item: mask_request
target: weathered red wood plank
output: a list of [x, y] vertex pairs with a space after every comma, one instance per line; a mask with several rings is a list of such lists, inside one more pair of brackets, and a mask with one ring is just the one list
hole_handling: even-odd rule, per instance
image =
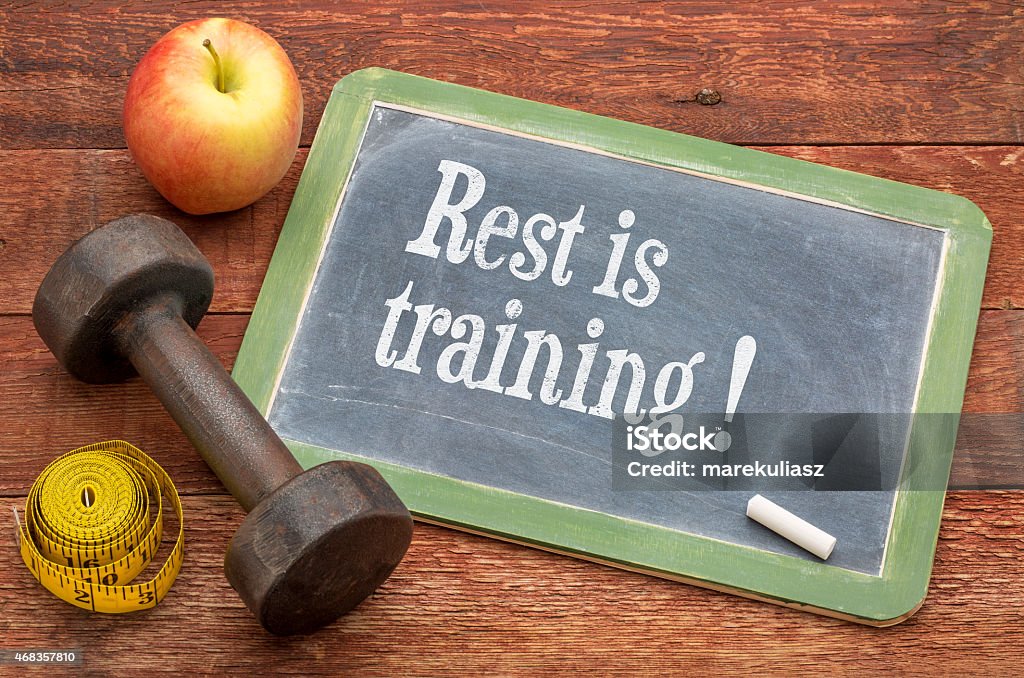
[[[125, 151], [0, 151], [0, 176], [9, 178], [0, 195], [0, 314], [29, 313], [34, 293], [53, 260], [74, 240], [107, 221], [130, 212], [143, 211], [170, 218], [181, 225], [215, 266], [217, 287], [213, 308], [218, 311], [249, 312], [255, 301], [307, 153], [301, 150], [289, 174], [275, 190], [251, 207], [229, 214], [204, 217], [186, 216], [164, 201], [139, 173]], [[1018, 205], [1024, 204], [1024, 148], [1003, 147], [777, 147], [771, 151], [879, 176], [961, 194], [975, 201], [986, 212], [996, 231], [983, 303], [986, 308], [1024, 308], [1024, 225]]]
[[306, 155], [302, 150], [291, 171], [277, 188], [254, 205], [231, 213], [204, 217], [187, 216], [166, 202], [137, 170], [126, 151], [0, 151], [0, 176], [17, 178], [0, 192], [0, 210], [4, 214], [0, 227], [0, 313], [29, 313], [34, 294], [50, 265], [69, 244], [97, 226], [130, 212], [145, 212], [169, 218], [184, 228], [214, 265], [216, 276], [215, 311], [251, 311]]
[[[0, 401], [3, 411], [0, 433], [0, 494], [26, 494], [34, 479], [50, 460], [62, 453], [81, 446], [109, 439], [124, 439], [142, 448], [162, 465], [182, 492], [223, 492], [222, 486], [141, 379], [111, 385], [87, 385], [79, 382], [62, 370], [36, 333], [28, 316], [0, 317]], [[232, 364], [248, 320], [247, 316], [210, 316], [200, 326], [200, 336], [228, 367]]]
[[[0, 317], [0, 496], [0, 514], [9, 515], [48, 458], [80, 444], [120, 435], [138, 443], [163, 463], [185, 493], [188, 533], [185, 569], [170, 597], [156, 610], [128, 617], [98, 617], [61, 603], [35, 585], [9, 538], [0, 552], [0, 647], [74, 647], [86, 651], [85, 671], [100, 674], [275, 673], [385, 675], [459, 673], [747, 673], [816, 674], [821, 672], [1012, 675], [1024, 656], [1024, 492], [956, 492], [948, 495], [929, 601], [916, 617], [892, 629], [870, 629], [420, 524], [411, 553], [390, 582], [346, 621], [310, 638], [281, 640], [262, 633], [222, 577], [222, 553], [242, 514], [141, 383], [85, 387], [62, 374], [23, 316]], [[358, 67], [383, 66], [711, 138], [756, 144], [947, 143], [950, 147], [782, 147], [776, 152], [962, 194], [980, 204], [996, 228], [984, 303], [988, 308], [1024, 308], [1024, 175], [1021, 147], [1024, 135], [1020, 52], [1024, 44], [1024, 6], [995, 2], [797, 3], [775, 0], [752, 4], [588, 1], [566, 3], [402, 1], [339, 4], [318, 2], [248, 3], [232, 10], [278, 37], [297, 65], [307, 99], [304, 143], [309, 143], [333, 81]], [[179, 221], [213, 262], [218, 274], [217, 310], [250, 311], [305, 156], [270, 197], [241, 212], [204, 219], [185, 217], [163, 202], [132, 167], [125, 152], [31, 150], [123, 147], [119, 109], [130, 70], [153, 41], [180, 21], [227, 12], [214, 2], [102, 0], [88, 3], [27, 2], [0, 8], [0, 316], [27, 313], [35, 289], [53, 258], [85, 231], [128, 211], [151, 211]], [[965, 403], [965, 412], [1024, 411], [1024, 313], [990, 311], [982, 314]], [[226, 365], [232, 363], [248, 317], [234, 314], [205, 319], [199, 333]], [[703, 107], [692, 100], [702, 86], [720, 90], [722, 104]], [[961, 444], [953, 471], [972, 472]]]
[[[137, 445], [161, 462], [184, 493], [221, 492], [219, 483], [141, 380], [109, 385], [89, 385], [78, 382], [63, 371], [35, 333], [27, 316], [0, 317], [0, 401], [3, 405], [3, 420], [0, 426], [0, 495], [26, 494], [30, 484], [50, 459], [77, 446], [119, 437]], [[964, 412], [1023, 412], [1024, 402], [1024, 311], [987, 311], [982, 313], [964, 407]], [[951, 482], [965, 486], [1020, 486], [1024, 480], [1024, 467], [1017, 448], [1000, 451], [978, 426], [965, 426], [954, 461]], [[249, 318], [244, 315], [214, 315], [203, 320], [198, 333], [228, 368], [232, 364]], [[1024, 422], [1024, 415], [1018, 414], [1014, 422]]]
[[[830, 673], [924, 675], [1010, 675], [1024, 656], [1024, 492], [962, 492], [948, 496], [928, 600], [918, 614], [897, 627], [873, 629], [443, 529], [418, 523], [410, 553], [385, 585], [350, 616], [310, 637], [275, 639], [259, 628], [222, 576], [223, 552], [243, 514], [229, 498], [218, 496], [186, 497], [186, 556], [181, 575], [167, 599], [156, 609], [128, 616], [100, 616], [66, 605], [38, 586], [10, 543], [0, 551], [0, 635], [3, 647], [77, 648], [84, 652], [84, 669], [92, 673], [121, 675], [219, 673], [272, 675], [280, 672], [310, 675], [433, 675], [455, 671], [462, 675], [491, 675], [564, 673], [697, 675], [754, 672], [786, 675]], [[23, 499], [0, 498], [0, 514], [7, 516]]]
[[[782, 0], [740, 4], [722, 1], [633, 3], [609, 0], [557, 3], [536, 0], [474, 3], [432, 0], [340, 4], [322, 1], [296, 3], [247, 3], [227, 13], [261, 26], [279, 40], [292, 57], [303, 83], [308, 111], [303, 139], [309, 143], [333, 83], [355, 68], [380, 66], [730, 142], [767, 144], [870, 143], [1019, 143], [1024, 141], [1024, 87], [1020, 70], [1024, 9], [1012, 3], [982, 1], [952, 4], [938, 1], [794, 3]], [[124, 143], [119, 128], [120, 105], [130, 71], [152, 43], [180, 22], [226, 13], [221, 2], [103, 0], [89, 4], [87, 9], [31, 1], [0, 11], [0, 148], [121, 148]], [[721, 92], [721, 104], [702, 107], [693, 96], [705, 86]]]

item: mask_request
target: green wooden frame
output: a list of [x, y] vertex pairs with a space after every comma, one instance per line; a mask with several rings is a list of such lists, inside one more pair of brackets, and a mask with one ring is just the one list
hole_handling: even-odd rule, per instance
[[[350, 74], [336, 84], [318, 130], [233, 371], [234, 378], [263, 413], [267, 414], [335, 215], [374, 102], [389, 103], [513, 132], [584, 146], [626, 158], [761, 186], [945, 231], [946, 250], [918, 387], [917, 412], [960, 413], [992, 234], [986, 217], [973, 203], [961, 197], [685, 135], [372, 67]], [[912, 426], [907, 454], [915, 473], [905, 475], [896, 502], [881, 574], [874, 576], [624, 519], [288, 440], [287, 444], [304, 467], [339, 458], [367, 461], [379, 469], [415, 514], [422, 519], [627, 568], [874, 625], [889, 625], [911, 616], [927, 592], [944, 497], [952, 457], [957, 417], [942, 417], [943, 425]]]

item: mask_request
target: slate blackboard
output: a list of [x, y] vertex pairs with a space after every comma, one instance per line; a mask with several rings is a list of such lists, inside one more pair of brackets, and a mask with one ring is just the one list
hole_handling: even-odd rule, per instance
[[[943, 331], [950, 333], [941, 411], [959, 411], [987, 244], [985, 223], [958, 198], [672, 135], [645, 157], [637, 127], [515, 100], [521, 116], [479, 113], [509, 107], [507, 98], [373, 70], [341, 81], [323, 122], [234, 373], [304, 464], [344, 455], [377, 464], [415, 512], [431, 519], [683, 579], [811, 604], [829, 612], [881, 624], [897, 617], [890, 608], [858, 604], [855, 588], [874, 581], [890, 597], [899, 568], [893, 547], [910, 506], [900, 483], [913, 422], [905, 416], [873, 430], [881, 485], [868, 491], [808, 491], [801, 483], [776, 485], [776, 500], [839, 539], [826, 565], [745, 518], [743, 509], [752, 492], [733, 484], [676, 491], [617, 487], [611, 479], [621, 414], [680, 396], [683, 413], [822, 413], [912, 413], [931, 406], [927, 362]], [[792, 435], [760, 433], [755, 447], [765, 460], [802, 453]], [[734, 570], [700, 574], [700, 544], [729, 544]], [[939, 469], [928, 478], [933, 491], [953, 448], [947, 431], [928, 431]], [[628, 363], [617, 380], [609, 369], [627, 353], [644, 366], [635, 401], [627, 402], [637, 371]], [[727, 403], [740, 345], [750, 347], [749, 371]], [[822, 591], [765, 571], [820, 574]], [[877, 189], [874, 206], [858, 199], [865, 178]], [[930, 563], [934, 534], [912, 556]], [[937, 525], [934, 500], [918, 513]], [[677, 369], [661, 384], [662, 367], [675, 361]]]

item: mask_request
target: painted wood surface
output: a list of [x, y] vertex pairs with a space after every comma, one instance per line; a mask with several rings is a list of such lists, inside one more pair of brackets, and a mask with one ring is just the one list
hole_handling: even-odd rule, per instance
[[[295, 63], [308, 103], [303, 143], [310, 143], [332, 84], [343, 74], [370, 66], [379, 66], [734, 143], [754, 144], [945, 143], [1020, 143], [1020, 48], [1024, 7], [996, 1], [791, 2], [784, 0], [737, 4], [724, 0], [637, 3], [620, 0], [463, 2], [448, 0], [385, 0], [342, 4], [318, 0], [311, 2], [259, 2], [237, 5], [230, 14], [260, 26], [280, 41]], [[0, 146], [7, 148], [117, 148], [123, 146], [119, 118], [121, 97], [134, 62], [160, 36], [182, 21], [226, 12], [221, 4], [178, 0], [103, 0], [83, 6], [46, 2], [10, 3], [1, 17]], [[718, 91], [721, 102], [702, 106], [695, 96], [704, 88]]]
[[[70, 606], [41, 590], [21, 564], [13, 545], [0, 549], [0, 645], [6, 647], [44, 644], [84, 650], [86, 666], [93, 675], [186, 675], [201, 673], [385, 676], [405, 675], [578, 675], [703, 675], [732, 673], [766, 675], [1015, 675], [1024, 635], [1024, 581], [1019, 568], [1024, 555], [1024, 495], [1020, 492], [952, 493], [947, 500], [929, 597], [923, 609], [902, 625], [877, 629], [817, 616], [428, 525], [417, 524], [409, 554], [386, 584], [343, 622], [310, 637], [274, 638], [263, 634], [222, 576], [222, 554], [242, 514], [234, 500], [221, 494], [184, 496], [188, 536], [182, 574], [159, 607], [133, 616], [101, 617]], [[19, 498], [2, 498], [0, 513], [7, 514]]]
[[[1022, 411], [1024, 403], [1024, 220], [1024, 170], [1021, 59], [1023, 8], [1013, 2], [723, 3], [529, 2], [516, 12], [509, 3], [367, 2], [355, 9], [322, 2], [224, 4], [162, 0], [112, 3], [25, 2], [0, 6], [0, 314], [0, 515], [21, 502], [32, 479], [51, 457], [80, 444], [123, 435], [157, 457], [184, 492], [189, 524], [185, 572], [165, 603], [145, 616], [100, 619], [64, 605], [34, 585], [11, 540], [0, 551], [0, 646], [56, 644], [90, 649], [86, 666], [96, 673], [208, 671], [373, 674], [591, 672], [819, 674], [822, 666], [840, 673], [890, 672], [1012, 675], [1024, 657], [1024, 508], [1020, 492], [953, 492], [946, 501], [929, 598], [915, 618], [890, 629], [871, 629], [419, 524], [413, 549], [390, 583], [345, 623], [310, 638], [285, 641], [263, 637], [221, 575], [222, 552], [242, 515], [141, 382], [90, 388], [61, 373], [26, 318], [32, 295], [53, 258], [75, 238], [123, 212], [141, 210], [175, 218], [211, 260], [219, 277], [215, 311], [199, 330], [226, 366], [232, 363], [303, 162], [303, 151], [283, 184], [251, 208], [212, 219], [185, 217], [163, 202], [128, 160], [119, 128], [120, 103], [131, 66], [157, 37], [185, 19], [225, 13], [256, 22], [280, 40], [296, 60], [307, 101], [307, 144], [334, 80], [357, 67], [379, 65], [724, 141], [769, 145], [771, 151], [964, 195], [981, 206], [996, 232], [964, 406], [967, 412]], [[720, 90], [722, 104], [701, 106], [693, 98], [703, 86]]]

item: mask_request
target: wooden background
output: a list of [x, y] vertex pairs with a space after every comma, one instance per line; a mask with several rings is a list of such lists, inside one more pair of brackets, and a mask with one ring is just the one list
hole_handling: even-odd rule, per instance
[[[868, 628], [420, 524], [408, 557], [385, 586], [346, 619], [309, 638], [279, 639], [265, 635], [224, 581], [222, 553], [242, 514], [141, 382], [87, 387], [64, 375], [36, 335], [28, 315], [34, 291], [54, 258], [76, 238], [124, 212], [145, 211], [171, 218], [184, 228], [215, 266], [218, 284], [212, 312], [199, 331], [226, 366], [231, 366], [332, 83], [355, 68], [381, 66], [823, 163], [964, 195], [984, 209], [996, 231], [964, 410], [971, 412], [1021, 412], [1024, 405], [1024, 5], [1018, 2], [662, 2], [600, 1], [454, 2], [373, 0], [369, 2], [100, 2], [3, 2], [0, 6], [0, 524], [13, 527], [11, 507], [21, 507], [32, 480], [52, 457], [83, 444], [120, 436], [142, 447], [164, 465], [184, 495], [187, 524], [186, 560], [180, 578], [161, 607], [125, 617], [95, 616], [60, 602], [37, 586], [18, 558], [12, 530], [0, 526], [0, 648], [79, 648], [88, 671], [137, 675], [142, 671], [398, 674], [547, 672], [558, 668], [598, 673], [867, 672], [1001, 674], [1017, 672], [1024, 655], [1024, 492], [959, 490], [948, 495], [928, 602], [914, 618], [890, 630]], [[125, 151], [119, 114], [130, 71], [155, 39], [184, 20], [224, 14], [255, 23], [281, 41], [300, 74], [307, 110], [301, 151], [285, 181], [259, 203], [235, 213], [197, 219], [177, 212], [147, 184]], [[703, 87], [718, 90], [722, 103], [702, 106], [694, 97]]]

